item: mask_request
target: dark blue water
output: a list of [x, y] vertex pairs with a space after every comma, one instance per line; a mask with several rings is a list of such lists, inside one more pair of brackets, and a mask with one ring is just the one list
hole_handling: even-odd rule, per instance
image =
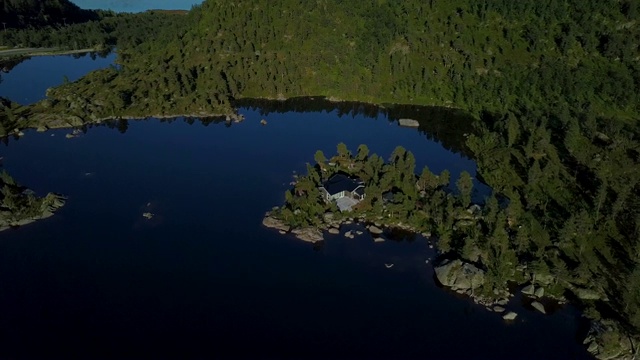
[[109, 66], [113, 63], [116, 54], [112, 53], [104, 56], [93, 54], [84, 54], [49, 56], [35, 56], [14, 67], [9, 74], [0, 74], [2, 80], [0, 84], [0, 96], [24, 105], [44, 99], [47, 88], [62, 84], [64, 80], [74, 81], [91, 71]]
[[[338, 111], [308, 112], [268, 112], [251, 108], [240, 108], [247, 120], [233, 125], [158, 121], [130, 121], [125, 133], [105, 126], [90, 128], [81, 138], [65, 139], [66, 129], [39, 133], [27, 130], [25, 137], [0, 148], [5, 170], [40, 194], [53, 190], [69, 196], [68, 204], [52, 218], [0, 234], [0, 357], [151, 358], [224, 358], [499, 359], [576, 359], [589, 358], [578, 340], [579, 314], [570, 307], [545, 316], [521, 306], [519, 298], [508, 306], [520, 314], [516, 321], [507, 325], [499, 316], [434, 285], [432, 265], [424, 263], [435, 255], [424, 238], [375, 244], [367, 234], [352, 240], [333, 235], [319, 248], [261, 227], [263, 212], [282, 202], [293, 171], [302, 172], [318, 148], [330, 155], [341, 140], [354, 151], [361, 142], [386, 158], [398, 144], [415, 153], [419, 168], [425, 164], [435, 171], [450, 168], [454, 177], [463, 169], [475, 173], [474, 162], [445, 148], [432, 136], [399, 126], [382, 115], [372, 118], [359, 114], [338, 115]], [[68, 70], [64, 68], [47, 72], [54, 78]], [[141, 216], [147, 210], [157, 215], [149, 221]], [[91, 58], [73, 60], [93, 67]], [[396, 264], [387, 270], [384, 263]]]

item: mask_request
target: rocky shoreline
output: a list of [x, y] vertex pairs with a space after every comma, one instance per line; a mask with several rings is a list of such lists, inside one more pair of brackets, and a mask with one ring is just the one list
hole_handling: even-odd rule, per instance
[[[65, 205], [66, 201], [66, 198], [58, 194], [49, 193], [48, 195], [43, 198], [42, 205], [38, 208], [36, 212], [31, 215], [20, 216], [16, 216], [16, 210], [8, 209], [4, 209], [0, 210], [0, 232], [8, 229], [27, 225], [36, 221], [48, 218], [54, 215], [55, 212]], [[22, 210], [18, 210], [18, 212], [22, 212]]]
[[66, 199], [62, 195], [50, 193], [43, 197], [38, 197], [29, 189], [16, 183], [14, 179], [4, 170], [0, 174], [0, 187], [2, 190], [0, 193], [0, 231], [26, 225], [38, 220], [50, 217], [58, 210], [65, 205]]
[[[487, 311], [494, 312], [508, 322], [515, 321], [518, 317], [518, 310], [511, 307], [511, 300], [519, 291], [531, 308], [543, 314], [548, 314], [549, 310], [548, 306], [556, 307], [569, 303], [565, 295], [557, 296], [547, 291], [558, 280], [551, 276], [542, 276], [522, 265], [515, 266], [514, 271], [519, 273], [523, 281], [511, 284], [508, 290], [499, 291], [495, 290], [490, 295], [478, 290], [485, 282], [486, 271], [469, 261], [458, 258], [445, 258], [441, 255], [431, 262], [437, 282], [442, 286], [460, 295], [468, 297], [475, 303], [484, 307]], [[281, 235], [290, 234], [300, 240], [314, 244], [324, 241], [326, 234], [339, 235], [343, 225], [359, 224], [365, 228], [375, 242], [385, 241], [383, 234], [394, 229], [398, 229], [422, 235], [431, 242], [431, 234], [427, 232], [420, 232], [408, 225], [400, 223], [386, 224], [377, 218], [377, 222], [361, 217], [337, 217], [332, 213], [325, 213], [321, 226], [311, 226], [299, 228], [293, 228], [275, 216], [277, 207], [265, 214], [262, 223], [265, 227], [277, 230]], [[591, 328], [583, 343], [596, 359], [632, 360], [635, 349], [633, 338], [623, 335], [624, 331], [617, 322], [610, 321], [591, 321]], [[570, 290], [578, 299], [590, 301], [599, 300], [607, 301], [607, 297], [593, 290], [571, 286]], [[350, 230], [343, 233], [344, 238], [352, 239], [366, 231]], [[618, 337], [615, 343], [620, 345], [612, 348], [610, 344], [612, 337]], [[387, 268], [393, 266], [385, 264]]]
[[67, 96], [64, 100], [46, 99], [34, 104], [23, 106], [4, 98], [0, 97], [0, 137], [11, 136], [21, 136], [23, 130], [32, 129], [42, 132], [52, 129], [79, 128], [84, 126], [116, 120], [141, 120], [151, 118], [163, 119], [188, 118], [222, 118], [228, 123], [238, 123], [244, 121], [244, 116], [231, 108], [227, 111], [212, 111], [182, 112], [174, 114], [137, 115], [131, 114], [125, 114], [101, 116], [98, 114], [104, 114], [103, 104], [98, 100], [92, 101], [84, 98]]

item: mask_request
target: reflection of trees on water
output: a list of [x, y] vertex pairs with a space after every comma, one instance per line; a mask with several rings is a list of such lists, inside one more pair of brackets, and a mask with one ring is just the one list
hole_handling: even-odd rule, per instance
[[273, 113], [300, 112], [336, 112], [339, 117], [360, 115], [370, 118], [375, 118], [379, 116], [383, 116], [393, 123], [403, 118], [416, 119], [420, 125], [418, 130], [430, 140], [438, 141], [448, 150], [470, 157], [471, 153], [467, 147], [465, 134], [473, 133], [473, 117], [462, 110], [439, 107], [432, 107], [392, 104], [377, 105], [355, 102], [332, 102], [323, 97], [301, 97], [280, 101], [257, 99], [238, 99], [234, 105], [238, 107], [245, 107], [258, 111], [262, 115]]
[[8, 73], [19, 64], [26, 60], [27, 60], [31, 57], [19, 57], [17, 58], [0, 59], [0, 84], [3, 81], [2, 76], [3, 73]]
[[[302, 97], [281, 101], [258, 99], [247, 99], [237, 100], [234, 105], [258, 111], [265, 116], [271, 113], [278, 113], [297, 112], [302, 113], [319, 112], [336, 113], [338, 117], [351, 116], [364, 116], [368, 118], [386, 117], [390, 122], [398, 122], [399, 119], [408, 118], [417, 120], [420, 124], [417, 130], [431, 140], [438, 142], [448, 150], [471, 157], [471, 153], [466, 144], [466, 135], [473, 133], [473, 117], [461, 110], [441, 107], [429, 107], [409, 105], [386, 104], [382, 106], [356, 102], [333, 102], [321, 97]], [[204, 126], [223, 123], [228, 127], [232, 125], [232, 121], [228, 121], [225, 116], [215, 116], [213, 117], [181, 117], [163, 118], [157, 119], [163, 123], [171, 123], [175, 121], [182, 121], [190, 125], [200, 123]], [[117, 129], [122, 133], [126, 133], [128, 126], [128, 121], [124, 119], [120, 119], [105, 122], [106, 126]], [[142, 121], [156, 118], [151, 117], [135, 121]]]

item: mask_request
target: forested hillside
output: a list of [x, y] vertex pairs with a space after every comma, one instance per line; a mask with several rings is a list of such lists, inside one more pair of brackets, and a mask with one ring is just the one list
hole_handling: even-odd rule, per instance
[[[288, 97], [296, 95], [325, 95], [343, 99], [445, 105], [474, 110], [504, 111], [519, 108], [567, 109], [627, 117], [637, 114], [640, 77], [638, 45], [640, 34], [635, 21], [639, 3], [632, 1], [572, 1], [550, 3], [499, 1], [409, 1], [397, 2], [363, 1], [355, 3], [330, 0], [311, 2], [254, 0], [240, 2], [208, 1], [192, 12], [189, 32], [174, 36], [172, 41], [150, 41], [141, 49], [121, 49], [125, 67], [120, 77], [136, 79], [119, 85], [132, 94], [132, 101], [158, 98], [152, 92], [162, 89], [162, 96], [174, 99], [176, 109], [193, 106], [192, 101], [207, 107], [210, 97]], [[189, 104], [181, 104], [187, 93]]]
[[34, 27], [23, 29], [11, 29], [0, 33], [0, 46], [23, 47], [31, 47], [36, 48], [41, 47], [73, 50], [90, 48], [99, 49], [107, 49], [113, 46], [126, 48], [133, 47], [147, 40], [150, 34], [154, 34], [157, 39], [165, 39], [169, 34], [174, 37], [178, 27], [184, 27], [186, 18], [183, 14], [157, 11], [131, 14], [119, 14], [107, 12], [99, 13], [99, 19], [65, 26], [53, 25], [41, 27]]
[[[479, 166], [479, 177], [494, 189], [482, 228], [453, 226], [445, 221], [437, 226], [441, 250], [486, 268], [496, 288], [505, 287], [517, 263], [533, 271], [532, 281], [554, 294], [576, 299], [591, 318], [613, 320], [621, 334], [640, 334], [640, 29], [638, 0], [570, 0], [553, 2], [498, 0], [316, 1], [272, 0], [219, 1], [209, 0], [186, 15], [184, 26], [119, 46], [119, 67], [103, 70], [49, 92], [50, 99], [31, 110], [64, 113], [87, 121], [96, 116], [168, 115], [231, 112], [234, 99], [250, 97], [277, 98], [324, 95], [336, 99], [449, 106], [467, 110], [477, 118], [476, 131], [467, 140]], [[601, 344], [601, 356], [618, 351], [619, 337], [611, 335], [608, 347]], [[446, 213], [449, 200], [443, 198], [441, 211]]]
[[0, 0], [0, 22], [3, 27], [2, 29], [53, 26], [57, 26], [75, 23], [79, 23], [98, 19], [98, 14], [94, 11], [80, 9], [78, 6], [67, 0]]

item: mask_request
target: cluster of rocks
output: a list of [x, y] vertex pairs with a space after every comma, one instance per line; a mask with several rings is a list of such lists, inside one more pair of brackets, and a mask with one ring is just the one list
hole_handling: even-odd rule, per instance
[[314, 227], [308, 227], [292, 229], [281, 220], [274, 217], [269, 213], [267, 213], [264, 218], [262, 223], [265, 227], [272, 228], [278, 230], [282, 234], [290, 232], [295, 235], [299, 239], [308, 242], [314, 243], [325, 240], [324, 239], [322, 232], [318, 229]]
[[[524, 294], [532, 298], [537, 299], [544, 297], [545, 292], [544, 288], [540, 286], [536, 287], [532, 284], [531, 284], [524, 287], [521, 291]], [[540, 312], [546, 315], [546, 310], [543, 304], [536, 300], [531, 303], [531, 306]]]
[[[225, 116], [225, 121], [228, 123], [239, 123], [243, 121], [244, 121], [245, 118], [244, 115], [240, 114], [229, 114]], [[266, 125], [266, 122], [264, 119], [265, 124], [262, 125]]]
[[74, 129], [72, 132], [65, 135], [67, 139], [74, 138], [78, 137], [82, 135], [82, 131], [78, 129]]
[[14, 227], [23, 226], [41, 219], [45, 219], [52, 216], [57, 210], [65, 205], [66, 200], [63, 196], [56, 194], [50, 193], [43, 198], [39, 206], [40, 207], [30, 209], [16, 208], [9, 208], [3, 205], [2, 209], [0, 212], [0, 231]]
[[[316, 227], [292, 228], [276, 217], [271, 212], [267, 212], [262, 222], [265, 227], [276, 229], [282, 234], [291, 233], [301, 240], [313, 243], [324, 240], [323, 231], [325, 231], [329, 234], [334, 235], [338, 235], [341, 233], [340, 228], [343, 225], [347, 225], [363, 223], [365, 219], [348, 218], [340, 220], [336, 219], [333, 213], [326, 213], [323, 218], [324, 222], [322, 226]], [[366, 226], [366, 230], [372, 235], [374, 242], [385, 242], [383, 235], [383, 225], [379, 223], [374, 223]], [[345, 238], [353, 239], [357, 236], [361, 235], [365, 232], [361, 230], [349, 230], [344, 233]], [[277, 207], [272, 210], [276, 211]]]
[[596, 359], [605, 360], [632, 360], [637, 358], [636, 350], [638, 339], [634, 339], [617, 323], [611, 320], [602, 320], [598, 321], [592, 321], [589, 333], [582, 343], [587, 347], [587, 351], [593, 355]]
[[[482, 287], [486, 281], [485, 276], [485, 271], [470, 263], [457, 259], [452, 260], [445, 260], [434, 268], [436, 277], [442, 285], [450, 288], [458, 293], [472, 297], [476, 303], [483, 305], [490, 311], [498, 313], [505, 313], [506, 309], [505, 307], [509, 302], [508, 297], [512, 295], [507, 292], [501, 293], [496, 291], [496, 295], [500, 298], [497, 300], [481, 296], [475, 291]], [[503, 315], [504, 320], [513, 320], [517, 317], [517, 313], [510, 311]]]

